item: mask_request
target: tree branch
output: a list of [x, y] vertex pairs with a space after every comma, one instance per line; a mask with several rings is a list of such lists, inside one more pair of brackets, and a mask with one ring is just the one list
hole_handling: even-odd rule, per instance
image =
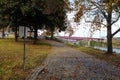
[[120, 27], [119, 29], [115, 31], [112, 35], [112, 37], [120, 31]]
[[120, 18], [120, 14], [117, 19], [110, 24], [112, 24], [116, 23], [119, 19]]
[[[84, 18], [86, 23], [93, 23], [93, 21], [88, 21]], [[100, 24], [102, 24], [100, 25], [106, 26], [106, 25], [100, 22], [95, 22]]]
[[90, 2], [92, 3], [99, 9], [103, 16], [107, 19], [107, 14], [106, 16], [105, 12], [101, 11], [104, 10], [100, 7], [101, 5], [92, 1]]

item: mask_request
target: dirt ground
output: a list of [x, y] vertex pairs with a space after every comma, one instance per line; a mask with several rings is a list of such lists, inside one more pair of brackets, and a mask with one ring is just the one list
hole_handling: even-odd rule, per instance
[[49, 41], [49, 42], [52, 46], [52, 49], [51, 54], [49, 54], [47, 58], [43, 63], [42, 65], [37, 68], [36, 69], [33, 73], [34, 74], [31, 74], [27, 80], [120, 80], [120, 70], [116, 68], [116, 67], [104, 61], [97, 59], [94, 57], [85, 53], [81, 52], [69, 47], [65, 46], [64, 44], [53, 41]]

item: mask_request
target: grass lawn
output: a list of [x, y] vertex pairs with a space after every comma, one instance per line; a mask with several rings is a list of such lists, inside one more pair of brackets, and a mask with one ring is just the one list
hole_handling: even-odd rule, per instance
[[24, 80], [36, 66], [40, 65], [45, 58], [47, 57], [48, 53], [50, 53], [51, 47], [48, 43], [42, 41], [38, 41], [38, 42], [35, 46], [31, 40], [27, 40], [26, 43], [26, 61], [25, 70], [23, 70], [23, 41], [21, 38], [18, 42], [14, 42], [14, 39], [10, 38], [7, 39], [0, 39], [0, 80]]
[[105, 53], [105, 51], [102, 51], [100, 50], [87, 47], [74, 46], [69, 44], [67, 44], [67, 45], [79, 50], [88, 54], [95, 56], [95, 57], [106, 61], [113, 64], [117, 67], [120, 68], [120, 55], [115, 54], [111, 55]]

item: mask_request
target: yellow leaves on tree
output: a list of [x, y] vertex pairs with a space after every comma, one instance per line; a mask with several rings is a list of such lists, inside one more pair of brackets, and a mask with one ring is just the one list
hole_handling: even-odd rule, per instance
[[114, 0], [115, 5], [116, 4], [120, 3], [120, 0]]
[[83, 16], [84, 4], [83, 6], [82, 4], [78, 10], [77, 14], [75, 14], [75, 20], [74, 18], [75, 22], [79, 22], [81, 17]]
[[106, 4], [106, 8], [108, 13], [111, 12], [112, 12], [112, 10], [113, 6], [118, 5], [120, 4], [120, 0], [109, 0]]
[[106, 3], [106, 8], [108, 13], [111, 13], [112, 11], [112, 5], [113, 1], [111, 0], [110, 1]]

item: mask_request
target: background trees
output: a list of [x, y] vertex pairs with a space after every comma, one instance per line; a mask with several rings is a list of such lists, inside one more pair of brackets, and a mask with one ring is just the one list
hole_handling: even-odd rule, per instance
[[[15, 33], [15, 41], [17, 41], [18, 35], [17, 33], [19, 25], [20, 26], [33, 26], [34, 32], [34, 38], [35, 42], [34, 40], [35, 43], [37, 39], [37, 31], [38, 29], [42, 29], [43, 28], [48, 30], [48, 29], [53, 33], [56, 26], [61, 32], [61, 30], [65, 30], [66, 26], [65, 28], [65, 22], [66, 12], [65, 8], [66, 2], [63, 0], [18, 0], [20, 1], [16, 0], [1, 0], [0, 3], [0, 16], [5, 17], [7, 17], [7, 19], [10, 24], [10, 26], [14, 27]], [[2, 19], [1, 17], [1, 21], [3, 21]]]
[[48, 0], [50, 1], [46, 0], [45, 1], [45, 3], [46, 7], [44, 11], [44, 14], [46, 14], [45, 28], [49, 31], [51, 32], [51, 39], [53, 39], [53, 35], [56, 28], [57, 29], [60, 31], [64, 31], [66, 28], [65, 24], [66, 14], [67, 11], [65, 9], [67, 8], [65, 6], [66, 4], [64, 0], [59, 1], [61, 0]]
[[4, 14], [6, 11], [5, 7], [6, 9], [6, 5], [2, 3], [4, 2], [1, 1], [2, 5], [1, 3], [0, 8], [1, 6], [0, 11], [0, 15], [1, 13], [0, 18], [0, 29], [2, 29], [2, 37], [3, 39], [5, 35], [4, 34], [4, 28], [7, 27], [8, 23], [9, 24], [7, 15]]
[[120, 1], [118, 0], [76, 0], [75, 3], [75, 8], [77, 13], [76, 13], [75, 17], [75, 21], [79, 21], [78, 22], [83, 18], [83, 15], [87, 23], [88, 22], [92, 23], [92, 25], [94, 30], [99, 29], [100, 29], [101, 26], [106, 26], [107, 30], [107, 52], [108, 54], [112, 54], [113, 50], [112, 52], [112, 39], [115, 34], [119, 31], [119, 29], [115, 32], [112, 34], [111, 27], [112, 29], [112, 25], [118, 21], [120, 16], [120, 4], [119, 6]]

